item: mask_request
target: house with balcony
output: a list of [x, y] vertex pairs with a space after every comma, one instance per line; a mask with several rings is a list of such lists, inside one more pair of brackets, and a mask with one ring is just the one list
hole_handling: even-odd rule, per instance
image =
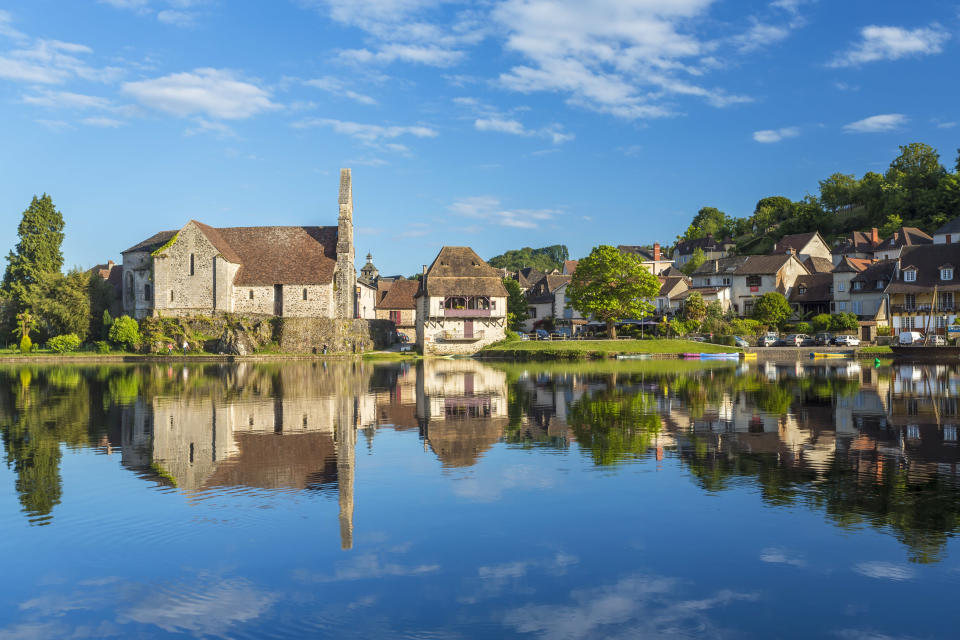
[[933, 238], [919, 229], [914, 227], [901, 227], [888, 238], [883, 241], [877, 248], [874, 253], [875, 258], [881, 260], [886, 260], [897, 259], [905, 248], [933, 244]]
[[886, 290], [887, 286], [893, 279], [896, 271], [897, 263], [893, 260], [873, 262], [851, 278], [848, 290], [849, 306], [841, 310], [855, 313], [864, 322], [875, 322], [877, 326], [887, 326], [889, 319]]
[[425, 268], [416, 297], [416, 340], [419, 351], [425, 355], [472, 354], [488, 344], [502, 340], [505, 336], [508, 294], [498, 270], [490, 266], [469, 247], [444, 246], [429, 268]]
[[809, 273], [795, 253], [785, 253], [772, 255], [747, 256], [745, 261], [735, 269], [731, 282], [731, 300], [735, 313], [742, 317], [751, 317], [756, 299], [766, 293], [775, 291], [781, 293], [789, 300], [797, 277]]
[[895, 334], [905, 331], [919, 331], [925, 333], [945, 335], [947, 326], [955, 323], [957, 318], [956, 305], [960, 284], [960, 245], [952, 244], [934, 244], [903, 247], [898, 266], [892, 273], [892, 278], [886, 289], [889, 302], [890, 321]]

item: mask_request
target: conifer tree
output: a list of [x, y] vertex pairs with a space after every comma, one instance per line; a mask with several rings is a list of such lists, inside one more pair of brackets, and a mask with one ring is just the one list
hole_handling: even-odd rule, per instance
[[45, 194], [39, 198], [35, 196], [29, 206], [24, 212], [18, 228], [19, 241], [14, 250], [7, 255], [8, 263], [0, 289], [4, 295], [12, 304], [14, 315], [32, 306], [37, 287], [45, 275], [59, 273], [63, 265], [61, 246], [64, 236], [64, 222], [62, 214], [56, 209], [49, 195]]

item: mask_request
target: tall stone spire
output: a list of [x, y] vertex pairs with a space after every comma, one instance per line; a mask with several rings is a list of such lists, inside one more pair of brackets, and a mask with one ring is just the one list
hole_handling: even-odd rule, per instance
[[337, 263], [334, 281], [334, 299], [336, 310], [336, 317], [345, 319], [355, 317], [355, 300], [356, 278], [355, 255], [353, 236], [353, 213], [352, 180], [351, 169], [347, 168], [340, 170], [338, 235], [337, 246]]

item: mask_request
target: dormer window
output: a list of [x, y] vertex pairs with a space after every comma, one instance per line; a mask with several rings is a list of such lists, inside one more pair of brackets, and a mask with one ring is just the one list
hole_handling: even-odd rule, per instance
[[859, 281], [855, 281], [853, 284], [853, 289], [854, 291], [858, 291], [862, 289], [863, 283]]
[[953, 267], [945, 267], [940, 269], [940, 276], [941, 280], [953, 280]]
[[905, 282], [915, 282], [917, 273], [915, 268], [905, 269], [903, 273], [904, 278], [903, 278]]
[[883, 280], [877, 280], [876, 283], [876, 289], [880, 290], [884, 288], [885, 286], [885, 281]]
[[803, 286], [799, 286], [798, 289], [798, 293], [799, 295], [803, 295], [807, 293], [807, 288]]

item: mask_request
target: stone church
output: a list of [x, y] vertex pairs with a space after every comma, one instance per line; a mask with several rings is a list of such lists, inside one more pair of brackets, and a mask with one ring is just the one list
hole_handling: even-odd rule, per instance
[[357, 277], [354, 260], [352, 182], [351, 169], [342, 169], [340, 173], [338, 226], [275, 226], [214, 228], [193, 219], [178, 231], [160, 232], [122, 252], [122, 300], [124, 313], [139, 318], [155, 315], [180, 316], [210, 314], [218, 312], [292, 317], [357, 318], [356, 299]]

